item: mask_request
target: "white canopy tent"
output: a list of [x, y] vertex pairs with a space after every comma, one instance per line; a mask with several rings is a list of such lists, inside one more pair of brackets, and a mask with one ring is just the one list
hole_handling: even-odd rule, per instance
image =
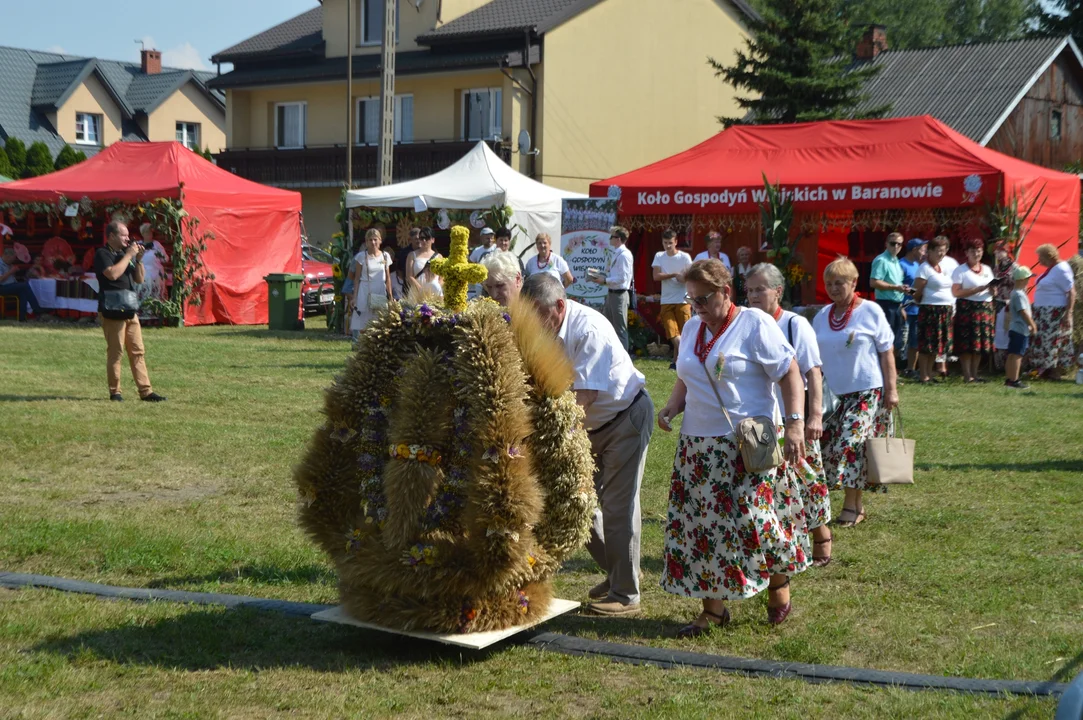
[[[514, 170], [502, 160], [483, 142], [479, 142], [472, 150], [450, 167], [426, 177], [386, 186], [348, 191], [346, 201], [347, 208], [365, 207], [380, 208], [411, 208], [418, 212], [429, 210], [486, 210], [494, 206], [508, 206], [513, 210], [512, 224], [521, 226], [527, 233], [529, 243], [538, 233], [545, 232], [551, 236], [555, 248], [560, 247], [562, 202], [566, 198], [585, 198], [583, 194], [557, 189], [535, 181]], [[520, 238], [514, 238], [516, 252], [525, 249]]]

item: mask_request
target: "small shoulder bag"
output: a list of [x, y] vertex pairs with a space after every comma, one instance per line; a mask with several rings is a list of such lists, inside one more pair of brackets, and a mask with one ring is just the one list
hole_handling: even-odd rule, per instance
[[[865, 452], [867, 468], [867, 483], [873, 485], [914, 484], [914, 462], [915, 440], [906, 440], [900, 411], [895, 409], [895, 423], [891, 423], [887, 436], [870, 438], [865, 441]], [[900, 437], [895, 437], [895, 428], [897, 424]]]
[[710, 371], [703, 364], [703, 369], [718, 401], [719, 405], [735, 433], [735, 439], [742, 456], [746, 470], [752, 472], [763, 472], [779, 466], [783, 461], [782, 447], [775, 423], [769, 416], [756, 416], [744, 419], [735, 426], [724, 404]]

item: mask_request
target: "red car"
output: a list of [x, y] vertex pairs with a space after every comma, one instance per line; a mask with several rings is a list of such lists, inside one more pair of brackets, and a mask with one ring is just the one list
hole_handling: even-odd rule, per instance
[[304, 313], [308, 315], [328, 312], [334, 302], [333, 265], [334, 259], [330, 254], [306, 243], [302, 243], [302, 270], [304, 277], [301, 288]]

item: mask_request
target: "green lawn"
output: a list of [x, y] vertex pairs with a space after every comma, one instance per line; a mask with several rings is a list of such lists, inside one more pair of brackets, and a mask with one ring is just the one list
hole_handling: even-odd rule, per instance
[[[320, 417], [321, 391], [341, 367], [350, 347], [319, 332], [273, 334], [257, 328], [146, 329], [150, 375], [167, 404], [139, 403], [126, 370], [126, 403], [108, 403], [104, 374], [104, 340], [94, 327], [0, 324], [0, 392], [5, 441], [0, 461], [0, 571], [33, 572], [122, 585], [225, 592], [326, 603], [336, 600], [335, 574], [296, 527], [291, 471]], [[545, 629], [582, 636], [740, 656], [983, 678], [1068, 680], [1083, 669], [1083, 392], [1073, 384], [1036, 383], [1030, 392], [953, 384], [901, 389], [908, 435], [918, 439], [918, 485], [869, 499], [867, 524], [836, 533], [835, 563], [793, 581], [794, 612], [780, 629], [766, 625], [763, 598], [733, 605], [734, 625], [695, 642], [678, 642], [669, 636], [696, 613], [694, 604], [658, 590], [665, 501], [676, 436], [655, 432], [644, 485], [644, 617], [616, 621], [566, 615]], [[514, 645], [479, 657], [363, 631], [252, 611], [106, 601], [52, 591], [0, 591], [0, 717], [204, 717], [330, 716], [481, 717], [1049, 717], [1056, 702], [878, 690], [739, 678], [701, 671], [666, 671], [560, 656]], [[584, 551], [573, 557], [557, 580], [559, 595], [578, 600], [601, 578]], [[673, 377], [665, 362], [642, 361], [656, 405], [665, 402]]]

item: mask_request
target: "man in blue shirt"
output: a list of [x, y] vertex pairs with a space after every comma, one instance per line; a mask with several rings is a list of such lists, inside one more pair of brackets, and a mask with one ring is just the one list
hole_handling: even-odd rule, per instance
[[[903, 372], [904, 377], [917, 378], [918, 338], [917, 325], [919, 306], [911, 297], [907, 297], [903, 304], [903, 310], [906, 321], [903, 326], [903, 334], [906, 339], [905, 343], [906, 351], [906, 368]], [[903, 271], [903, 284], [908, 287], [913, 287], [920, 266], [925, 256], [927, 241], [919, 238], [914, 238], [907, 242], [905, 256], [899, 259], [899, 263]]]
[[898, 232], [888, 235], [885, 250], [873, 260], [870, 277], [870, 283], [875, 292], [875, 299], [884, 311], [887, 321], [894, 334], [896, 353], [902, 353], [904, 346], [903, 329], [905, 322], [901, 307], [911, 288], [903, 284], [904, 280], [903, 270], [897, 257], [901, 251], [904, 241], [903, 236]]

